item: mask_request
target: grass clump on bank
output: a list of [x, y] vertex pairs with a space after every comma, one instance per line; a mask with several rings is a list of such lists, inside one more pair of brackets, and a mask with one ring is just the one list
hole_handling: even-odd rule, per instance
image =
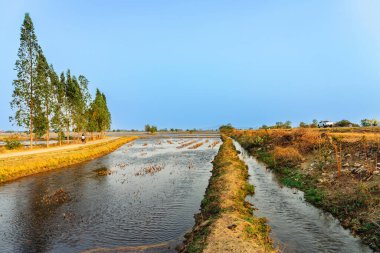
[[274, 129], [272, 130], [234, 130], [230, 135], [235, 139], [247, 150], [254, 155], [276, 173], [281, 183], [289, 187], [298, 188], [304, 192], [305, 200], [329, 212], [339, 219], [343, 227], [351, 229], [352, 233], [360, 236], [365, 243], [375, 250], [380, 251], [380, 145], [380, 135], [377, 131], [369, 132], [343, 132], [339, 129], [328, 130], [324, 129]]
[[251, 205], [245, 201], [246, 196], [254, 193], [254, 187], [248, 183], [248, 170], [246, 165], [240, 159], [231, 139], [223, 136], [223, 143], [220, 148], [218, 153], [213, 162], [213, 168], [211, 177], [203, 200], [201, 204], [201, 213], [196, 215], [196, 223], [191, 233], [187, 234], [185, 244], [179, 251], [182, 252], [276, 252], [273, 248], [271, 240], [269, 236], [270, 229], [266, 222], [265, 218], [258, 218], [253, 215]]
[[17, 179], [18, 178], [34, 174], [64, 167], [76, 164], [95, 158], [102, 156], [115, 150], [126, 143], [134, 140], [138, 137], [121, 137], [123, 138], [113, 139], [106, 142], [92, 144], [88, 144], [75, 148], [66, 150], [62, 150], [30, 155], [23, 155], [1, 159], [0, 160], [0, 183]]

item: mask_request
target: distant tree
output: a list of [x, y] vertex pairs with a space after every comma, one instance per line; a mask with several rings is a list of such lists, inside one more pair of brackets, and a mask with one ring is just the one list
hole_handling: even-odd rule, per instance
[[154, 133], [158, 131], [156, 126], [152, 125], [150, 128], [150, 133]]
[[219, 130], [221, 133], [228, 134], [232, 133], [233, 129], [234, 131], [234, 126], [233, 128], [232, 124], [228, 123], [230, 124], [223, 125], [219, 127]]
[[259, 128], [262, 129], [269, 129], [269, 126], [268, 126], [264, 124]]
[[335, 123], [335, 126], [342, 127], [348, 127], [357, 126], [357, 124], [351, 122], [348, 120], [345, 119], [341, 120]]
[[285, 128], [292, 128], [292, 126], [291, 123], [292, 125], [291, 121], [286, 121], [284, 125]]
[[145, 131], [148, 132], [153, 133], [157, 132], [157, 127], [153, 125], [152, 126], [148, 124], [146, 124], [145, 127]]
[[14, 90], [12, 96], [13, 98], [10, 104], [12, 109], [16, 111], [14, 116], [10, 117], [10, 121], [16, 122], [17, 125], [21, 127], [29, 128], [30, 142], [30, 147], [33, 148], [33, 133], [35, 129], [34, 124], [34, 120], [36, 117], [37, 106], [40, 105], [38, 94], [39, 87], [36, 81], [37, 77], [37, 64], [40, 47], [34, 29], [33, 23], [28, 13], [26, 13], [23, 23], [21, 27], [20, 46], [18, 50], [18, 58], [15, 65], [15, 69], [17, 72], [17, 79], [13, 81]]
[[379, 121], [375, 119], [362, 119], [361, 121], [361, 125], [364, 127], [373, 126], [377, 126], [379, 125]]
[[284, 123], [280, 121], [278, 123], [277, 121], [274, 127], [275, 128], [280, 129], [284, 129], [291, 128], [291, 122], [289, 121], [287, 121]]
[[304, 122], [300, 122], [299, 127], [302, 128], [306, 128], [310, 126]]
[[318, 120], [317, 119], [313, 119], [311, 126], [313, 128], [317, 128], [318, 126]]
[[284, 124], [284, 123], [280, 121], [275, 123], [275, 128], [283, 128]]

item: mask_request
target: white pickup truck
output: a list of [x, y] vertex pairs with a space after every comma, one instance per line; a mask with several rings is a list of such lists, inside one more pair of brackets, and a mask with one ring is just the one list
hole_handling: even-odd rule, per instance
[[324, 120], [326, 121], [321, 121], [318, 123], [318, 127], [321, 128], [333, 127], [334, 123], [330, 121]]

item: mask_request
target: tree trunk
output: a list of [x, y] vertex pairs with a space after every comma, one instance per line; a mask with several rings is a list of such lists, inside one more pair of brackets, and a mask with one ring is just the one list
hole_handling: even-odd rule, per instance
[[69, 141], [70, 137], [70, 122], [68, 119], [67, 130], [67, 142], [69, 145], [70, 139]]
[[33, 147], [33, 68], [32, 64], [33, 64], [32, 54], [32, 50], [31, 47], [29, 51], [30, 55], [30, 92], [30, 129], [30, 149], [34, 148]]
[[49, 106], [47, 103], [46, 110], [47, 110], [46, 115], [47, 124], [46, 139], [46, 144], [47, 148], [49, 147], [50, 133], [50, 129], [49, 116], [48, 112], [49, 110]]

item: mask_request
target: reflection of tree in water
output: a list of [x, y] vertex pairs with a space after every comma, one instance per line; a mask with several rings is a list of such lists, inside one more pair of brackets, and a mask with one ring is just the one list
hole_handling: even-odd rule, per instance
[[[48, 193], [49, 185], [41, 180], [38, 183], [30, 184], [27, 198], [28, 208], [26, 208], [24, 201], [17, 201], [16, 212], [21, 211], [18, 215], [17, 223], [19, 233], [17, 236], [20, 244], [16, 244], [21, 248], [16, 251], [27, 252], [45, 252], [49, 250], [49, 241], [56, 236], [57, 228], [51, 227], [50, 225], [55, 215], [55, 208], [45, 208], [43, 205], [43, 201], [44, 193]], [[20, 208], [17, 207], [21, 204]]]

